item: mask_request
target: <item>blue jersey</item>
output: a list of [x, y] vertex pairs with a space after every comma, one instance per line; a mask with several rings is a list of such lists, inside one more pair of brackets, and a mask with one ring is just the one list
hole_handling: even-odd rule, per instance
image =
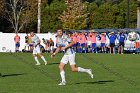
[[112, 35], [109, 37], [110, 43], [115, 43], [116, 37], [116, 35]]
[[120, 34], [118, 38], [119, 40], [119, 42], [124, 42], [126, 38], [124, 34]]

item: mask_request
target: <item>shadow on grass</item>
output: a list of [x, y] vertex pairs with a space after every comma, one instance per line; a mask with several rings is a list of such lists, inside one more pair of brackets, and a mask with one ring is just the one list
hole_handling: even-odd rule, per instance
[[5, 75], [1, 75], [1, 77], [10, 77], [23, 75], [25, 74], [7, 74]]
[[50, 62], [52, 63], [48, 63], [48, 65], [56, 65], [61, 63], [59, 62], [55, 63], [57, 62]]
[[104, 80], [102, 81], [89, 82], [84, 82], [74, 83], [77, 84], [104, 84], [112, 82], [116, 82], [113, 80]]

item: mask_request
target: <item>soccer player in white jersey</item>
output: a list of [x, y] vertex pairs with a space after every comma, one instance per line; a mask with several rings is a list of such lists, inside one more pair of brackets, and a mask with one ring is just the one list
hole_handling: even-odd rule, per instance
[[37, 57], [37, 54], [40, 56], [43, 61], [44, 61], [45, 65], [47, 65], [47, 62], [41, 52], [40, 45], [40, 40], [38, 36], [34, 34], [36, 33], [32, 32], [30, 33], [32, 37], [33, 47], [33, 56], [35, 60], [37, 63], [36, 65], [40, 65], [40, 63]]
[[57, 43], [58, 45], [56, 51], [50, 56], [54, 57], [60, 50], [65, 50], [64, 56], [63, 56], [59, 65], [61, 80], [62, 80], [59, 85], [66, 85], [65, 73], [64, 69], [65, 65], [69, 62], [71, 69], [73, 72], [85, 72], [89, 74], [92, 79], [93, 77], [92, 70], [90, 69], [85, 69], [81, 67], [77, 67], [75, 61], [75, 52], [72, 48], [72, 46], [76, 43], [71, 39], [67, 36], [67, 35], [63, 33], [63, 29], [59, 28], [58, 30], [57, 28], [57, 35], [58, 43]]

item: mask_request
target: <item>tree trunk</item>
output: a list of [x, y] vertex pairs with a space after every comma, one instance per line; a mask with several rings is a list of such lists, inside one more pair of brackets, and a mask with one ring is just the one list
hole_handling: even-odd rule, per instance
[[140, 28], [140, 0], [138, 0], [138, 4], [137, 13], [137, 28]]
[[37, 33], [40, 33], [41, 23], [41, 0], [38, 0], [38, 22]]

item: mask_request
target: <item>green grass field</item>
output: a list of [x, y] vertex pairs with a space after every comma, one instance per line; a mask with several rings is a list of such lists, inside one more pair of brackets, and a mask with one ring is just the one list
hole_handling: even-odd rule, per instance
[[0, 93], [140, 93], [140, 55], [128, 54], [121, 55], [113, 54], [112, 55], [108, 54], [76, 54], [76, 61], [78, 66], [86, 68], [91, 68], [94, 72], [95, 77], [92, 80], [87, 74], [83, 73], [75, 73], [71, 72], [70, 67], [69, 65], [66, 65], [66, 75], [67, 85], [65, 86], [58, 86], [57, 84], [59, 83], [60, 79], [58, 66], [60, 61], [63, 54], [58, 54], [55, 59], [51, 59], [49, 54], [44, 54], [44, 55], [47, 60], [49, 64], [45, 66], [42, 60], [39, 61], [43, 64], [39, 66], [35, 66], [35, 62], [32, 56], [32, 54], [28, 53], [16, 53], [12, 54], [8, 53], [0, 53], [0, 72], [4, 76], [0, 77]]

